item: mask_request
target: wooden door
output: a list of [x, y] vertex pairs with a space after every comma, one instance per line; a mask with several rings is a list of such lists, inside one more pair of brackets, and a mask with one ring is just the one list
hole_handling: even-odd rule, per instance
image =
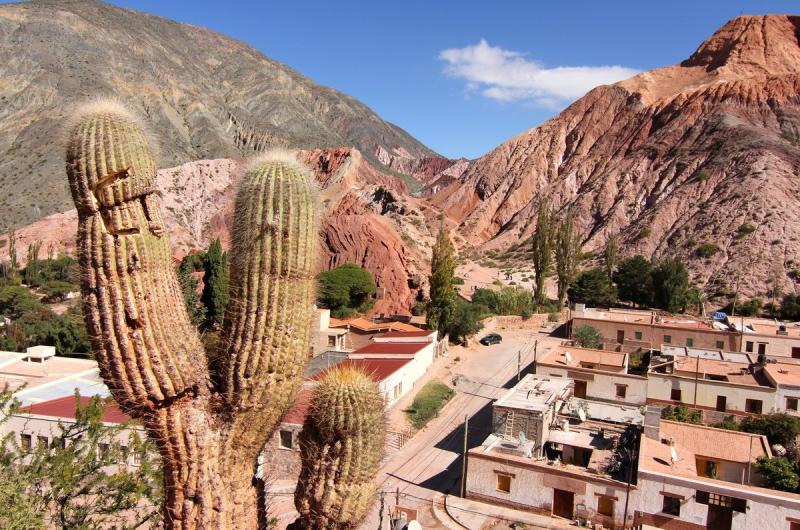
[[727, 400], [726, 396], [717, 396], [716, 401], [716, 410], [721, 412], [725, 412], [727, 409]]
[[732, 526], [732, 515], [733, 511], [732, 508], [714, 505], [708, 505], [708, 512], [706, 528], [709, 530], [731, 530]]
[[575, 493], [557, 489], [553, 489], [553, 510], [552, 508], [553, 515], [567, 519], [573, 519], [574, 498], [574, 494]]
[[618, 330], [617, 333], [617, 343], [621, 344], [625, 343], [624, 342], [625, 333], [624, 330]]
[[585, 399], [587, 394], [587, 381], [574, 380], [574, 388], [573, 393], [574, 397]]

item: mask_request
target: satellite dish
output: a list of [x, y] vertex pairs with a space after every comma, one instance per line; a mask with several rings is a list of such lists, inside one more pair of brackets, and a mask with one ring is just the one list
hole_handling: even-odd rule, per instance
[[677, 451], [674, 447], [670, 447], [670, 459], [672, 464], [674, 464], [679, 460]]
[[564, 354], [566, 362], [569, 363], [573, 362], [572, 361], [572, 357], [570, 353], [569, 352], [565, 352]]
[[587, 418], [586, 412], [581, 408], [578, 408], [577, 410], [577, 414], [581, 422], [585, 422]]

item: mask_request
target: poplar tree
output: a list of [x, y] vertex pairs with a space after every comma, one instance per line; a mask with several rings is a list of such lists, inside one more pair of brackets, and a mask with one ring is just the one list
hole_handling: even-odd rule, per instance
[[549, 207], [545, 205], [544, 199], [540, 199], [538, 207], [537, 225], [532, 238], [533, 267], [535, 276], [534, 287], [534, 300], [536, 305], [537, 313], [546, 300], [545, 281], [548, 276], [552, 273], [554, 237], [553, 216]]
[[556, 235], [555, 253], [556, 269], [558, 279], [557, 283], [558, 291], [558, 298], [559, 306], [563, 306], [569, 287], [575, 279], [581, 258], [581, 242], [579, 234], [575, 233], [574, 222], [574, 215], [571, 211], [559, 225]]
[[204, 264], [204, 285], [201, 300], [206, 309], [206, 323], [209, 328], [222, 323], [229, 296], [229, 281], [227, 253], [222, 250], [221, 243], [218, 237], [209, 246]]
[[454, 285], [455, 273], [455, 264], [454, 249], [443, 223], [439, 231], [432, 253], [430, 284], [430, 300], [427, 307], [426, 320], [428, 326], [439, 331], [440, 336], [447, 332], [452, 322], [456, 311], [457, 297]]

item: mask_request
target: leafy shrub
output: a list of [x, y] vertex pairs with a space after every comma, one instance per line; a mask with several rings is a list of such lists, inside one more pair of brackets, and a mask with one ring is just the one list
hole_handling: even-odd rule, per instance
[[532, 315], [533, 305], [533, 297], [529, 290], [517, 286], [510, 286], [497, 291], [490, 289], [477, 289], [473, 294], [472, 299], [473, 303], [484, 306], [492, 313], [498, 315], [521, 315], [525, 312]]
[[782, 319], [794, 321], [800, 320], [800, 295], [792, 294], [787, 294], [782, 299], [780, 307], [780, 315]]
[[548, 314], [548, 322], [554, 323], [559, 321], [559, 314], [554, 312], [552, 312]]
[[764, 415], [750, 416], [744, 419], [740, 425], [740, 429], [745, 432], [756, 434], [765, 435], [771, 445], [777, 444], [787, 447], [794, 442], [795, 438], [800, 434], [800, 419], [784, 413], [774, 413]]
[[455, 312], [453, 320], [448, 330], [449, 341], [457, 343], [461, 343], [469, 337], [479, 332], [483, 327], [481, 319], [490, 312], [485, 306], [480, 304], [467, 302], [459, 298], [457, 299]]
[[737, 229], [735, 236], [738, 239], [744, 238], [746, 236], [752, 233], [756, 230], [756, 227], [748, 223], [742, 223]]
[[701, 424], [701, 412], [698, 410], [692, 410], [682, 404], [675, 406], [668, 406], [662, 410], [662, 419], [692, 424]]
[[757, 460], [755, 467], [764, 478], [769, 488], [791, 492], [796, 491], [800, 484], [800, 480], [795, 463], [784, 457], [776, 457], [770, 458], [765, 455], [761, 455]]
[[409, 420], [415, 428], [420, 429], [426, 425], [430, 420], [436, 416], [445, 403], [451, 399], [455, 392], [446, 385], [436, 380], [432, 380], [425, 384], [416, 395], [409, 409], [405, 411], [407, 413]]
[[720, 247], [713, 243], [704, 243], [695, 248], [695, 255], [702, 258], [708, 258], [714, 255], [720, 251]]
[[355, 264], [349, 263], [324, 272], [317, 275], [319, 287], [318, 300], [321, 305], [330, 309], [333, 316], [339, 318], [347, 317], [357, 311], [364, 312], [369, 310], [374, 303], [372, 297], [376, 291], [376, 286], [371, 273], [367, 270]]
[[576, 328], [573, 333], [573, 337], [579, 346], [585, 348], [598, 349], [601, 345], [603, 341], [603, 336], [597, 329], [589, 325], [581, 325]]

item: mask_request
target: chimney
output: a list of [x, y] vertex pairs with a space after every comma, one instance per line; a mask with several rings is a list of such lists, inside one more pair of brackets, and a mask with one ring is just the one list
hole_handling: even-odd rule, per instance
[[661, 406], [651, 404], [646, 406], [646, 409], [644, 421], [644, 434], [647, 438], [658, 441], [660, 440], [660, 423], [662, 408]]

